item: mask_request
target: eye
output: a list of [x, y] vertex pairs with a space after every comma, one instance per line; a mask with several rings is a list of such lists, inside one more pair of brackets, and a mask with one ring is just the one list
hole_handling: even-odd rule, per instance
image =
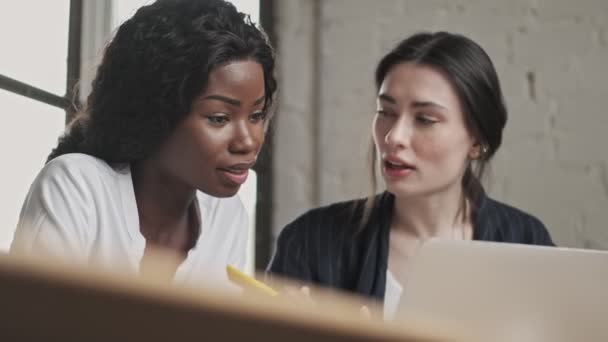
[[416, 118], [416, 122], [420, 123], [420, 124], [429, 126], [434, 124], [438, 122], [438, 120], [426, 115], [417, 115]]
[[206, 117], [207, 119], [211, 124], [220, 126], [223, 125], [229, 121], [229, 120], [228, 116], [224, 115], [211, 115]]
[[378, 109], [376, 112], [377, 115], [385, 117], [389, 117], [394, 116], [394, 113], [387, 111], [383, 109]]
[[250, 115], [250, 121], [253, 123], [257, 123], [261, 121], [265, 121], [267, 117], [267, 113], [262, 111], [263, 112], [257, 112]]

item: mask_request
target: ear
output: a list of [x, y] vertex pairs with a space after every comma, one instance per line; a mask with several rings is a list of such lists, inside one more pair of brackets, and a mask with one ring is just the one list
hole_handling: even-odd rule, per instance
[[474, 160], [476, 160], [480, 158], [482, 153], [482, 145], [477, 141], [475, 141], [470, 148], [469, 151], [468, 155], [469, 159]]

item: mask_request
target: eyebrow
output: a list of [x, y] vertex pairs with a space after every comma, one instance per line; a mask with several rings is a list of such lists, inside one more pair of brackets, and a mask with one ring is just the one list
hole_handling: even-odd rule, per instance
[[381, 100], [383, 100], [392, 104], [397, 104], [397, 102], [394, 98], [387, 94], [379, 94], [378, 98]]
[[[411, 106], [411, 107], [415, 108], [434, 107], [445, 109], [447, 109], [446, 107], [434, 102], [430, 101], [414, 101]], [[397, 101], [391, 96], [387, 94], [381, 94], [377, 97], [381, 100], [388, 102], [392, 104], [397, 104]]]
[[[240, 107], [242, 103], [241, 102], [241, 101], [224, 96], [220, 95], [208, 95], [203, 98], [203, 100], [216, 100], [224, 102], [233, 106]], [[265, 95], [263, 95], [263, 96], [256, 100], [253, 105], [255, 106], [261, 104], [265, 99]]]
[[412, 107], [416, 108], [427, 107], [435, 107], [443, 109], [447, 109], [446, 107], [431, 101], [415, 101], [414, 103], [413, 101]]

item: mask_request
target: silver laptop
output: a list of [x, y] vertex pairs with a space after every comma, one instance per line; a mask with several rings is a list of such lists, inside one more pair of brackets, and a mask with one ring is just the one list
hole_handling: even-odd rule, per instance
[[413, 313], [456, 324], [475, 340], [490, 341], [553, 341], [608, 341], [608, 251], [601, 251], [481, 242], [447, 241], [433, 240], [423, 246], [413, 262], [412, 272], [404, 289], [396, 319], [407, 319], [407, 315]]

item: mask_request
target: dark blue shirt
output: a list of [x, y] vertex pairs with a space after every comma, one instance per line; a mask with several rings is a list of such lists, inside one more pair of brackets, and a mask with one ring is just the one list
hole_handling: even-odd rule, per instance
[[[268, 272], [319, 285], [331, 287], [353, 292], [382, 300], [384, 296], [388, 259], [390, 228], [395, 195], [385, 192], [376, 196], [369, 222], [365, 227], [361, 226], [365, 200], [361, 199], [338, 203], [308, 211], [286, 226], [279, 235], [276, 251], [268, 267]], [[542, 245], [554, 245], [548, 231], [538, 219], [520, 210], [494, 200], [482, 193], [475, 212], [473, 240]]]

